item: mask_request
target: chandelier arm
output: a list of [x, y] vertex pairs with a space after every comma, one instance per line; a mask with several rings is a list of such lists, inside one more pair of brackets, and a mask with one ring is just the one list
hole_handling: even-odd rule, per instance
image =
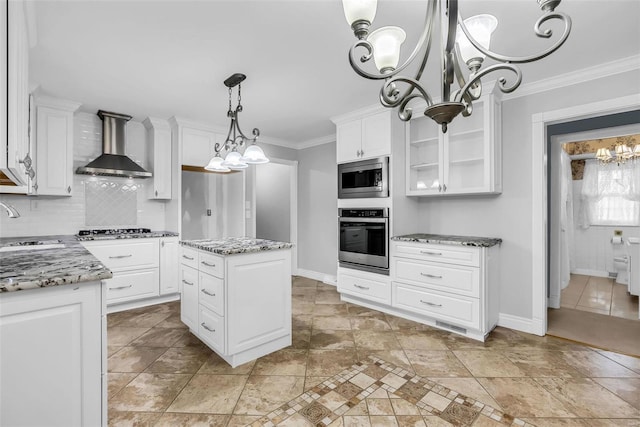
[[553, 33], [551, 29], [541, 30], [541, 24], [552, 19], [558, 19], [564, 23], [564, 30], [562, 36], [551, 46], [545, 50], [537, 54], [526, 56], [517, 57], [504, 55], [490, 51], [479, 44], [471, 35], [466, 26], [462, 17], [458, 14], [458, 24], [471, 44], [479, 51], [491, 58], [497, 61], [505, 63], [527, 63], [536, 61], [545, 57], [556, 51], [568, 38], [572, 25], [571, 18], [567, 15], [561, 12], [547, 12], [536, 21], [534, 28], [534, 32], [538, 37], [545, 38], [550, 38]]
[[456, 93], [455, 101], [460, 103], [465, 94], [472, 88], [475, 83], [488, 74], [500, 70], [507, 70], [512, 72], [516, 75], [516, 80], [511, 85], [507, 85], [507, 80], [503, 77], [498, 78], [498, 88], [504, 93], [510, 93], [517, 89], [521, 83], [522, 79], [522, 74], [520, 69], [515, 65], [507, 63], [508, 64], [496, 64], [488, 67], [470, 76], [469, 82]]
[[[239, 136], [235, 137], [235, 140], [236, 139], [241, 138], [239, 143], [236, 145], [241, 146], [247, 141], [254, 143], [257, 141], [260, 131], [256, 128], [254, 128], [253, 131], [254, 138], [248, 138], [242, 131], [239, 124], [237, 113], [236, 112], [234, 123], [235, 121], [235, 127]], [[235, 132], [234, 135], [235, 136]]]
[[[417, 80], [402, 76], [397, 76], [388, 80], [380, 91], [380, 100], [383, 106], [392, 108], [400, 105], [401, 107], [398, 113], [399, 117], [404, 121], [409, 120], [411, 116], [410, 110], [405, 107], [410, 100], [417, 98], [425, 99], [424, 100], [430, 107], [433, 103], [432, 99], [428, 92], [423, 88]], [[390, 98], [385, 88], [389, 86], [395, 86], [395, 82], [402, 82], [408, 84], [409, 88], [405, 92], [402, 97], [398, 97]], [[417, 90], [420, 94], [412, 94], [413, 90]], [[403, 115], [408, 115], [408, 117], [404, 120]]]
[[[459, 63], [459, 58], [463, 58], [460, 53], [459, 47], [456, 43], [455, 52], [453, 56], [453, 61], [454, 71], [457, 81], [459, 88], [463, 88], [466, 84], [466, 80]], [[474, 100], [479, 99], [482, 93], [482, 83], [478, 80], [475, 84], [469, 87], [469, 89], [464, 96], [464, 99], [470, 104]], [[457, 91], [452, 98], [456, 98], [458, 91]]]
[[[373, 48], [371, 43], [366, 40], [359, 40], [350, 48], [348, 56], [350, 65], [356, 73], [362, 77], [374, 80], [380, 80], [389, 78], [398, 74], [411, 64], [417, 55], [425, 48], [424, 56], [420, 67], [416, 75], [416, 80], [419, 80], [425, 68], [431, 45], [431, 35], [434, 24], [436, 8], [435, 2], [429, 2], [425, 17], [425, 27], [412, 53], [402, 65], [389, 72], [384, 73], [370, 73], [361, 68], [358, 62], [365, 63], [369, 61], [373, 56]], [[357, 60], [355, 51], [358, 47], [363, 47], [368, 51]]]

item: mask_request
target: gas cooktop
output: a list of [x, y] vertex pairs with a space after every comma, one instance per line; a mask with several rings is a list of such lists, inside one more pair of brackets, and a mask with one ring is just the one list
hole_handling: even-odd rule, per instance
[[140, 234], [149, 233], [152, 231], [147, 228], [125, 228], [123, 229], [103, 229], [85, 230], [81, 230], [78, 232], [78, 236], [101, 235], [110, 235], [133, 234]]

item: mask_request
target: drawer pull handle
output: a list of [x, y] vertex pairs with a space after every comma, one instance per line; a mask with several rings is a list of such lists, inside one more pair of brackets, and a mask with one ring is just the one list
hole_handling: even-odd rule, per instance
[[124, 286], [109, 288], [109, 290], [114, 290], [127, 289], [132, 287], [132, 285], [126, 285], [128, 286]]
[[355, 287], [366, 290], [367, 290], [371, 289], [368, 287], [356, 284], [354, 284]]
[[110, 259], [119, 259], [132, 257], [132, 254], [128, 254], [128, 255], [109, 256]]
[[192, 286], [195, 284], [193, 283], [192, 283], [183, 279], [182, 282], [188, 285]]
[[436, 307], [442, 307], [442, 304], [438, 304], [422, 300], [420, 300], [420, 302], [429, 306]]
[[425, 251], [421, 250], [420, 252], [421, 254], [432, 255], [441, 256], [442, 254], [441, 252]]
[[433, 278], [442, 279], [443, 276], [439, 275], [435, 275], [421, 272], [420, 274], [425, 277]]
[[194, 259], [193, 257], [185, 256], [187, 255], [182, 255], [182, 257], [188, 260], [194, 260]]
[[215, 329], [212, 329], [207, 326], [203, 321], [201, 324], [202, 327], [211, 332], [214, 332], [215, 334]]
[[207, 289], [202, 289], [201, 292], [209, 296], [215, 297], [216, 295], [215, 293], [211, 293], [206, 290]]
[[217, 264], [212, 264], [205, 262], [207, 261], [202, 261], [201, 263], [206, 266], [211, 267], [215, 267], [216, 265]]

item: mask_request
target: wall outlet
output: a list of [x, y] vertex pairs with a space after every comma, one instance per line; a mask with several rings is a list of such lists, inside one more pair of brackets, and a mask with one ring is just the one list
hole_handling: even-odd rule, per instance
[[623, 231], [621, 230], [614, 230], [614, 236], [615, 236], [619, 237], [623, 235]]

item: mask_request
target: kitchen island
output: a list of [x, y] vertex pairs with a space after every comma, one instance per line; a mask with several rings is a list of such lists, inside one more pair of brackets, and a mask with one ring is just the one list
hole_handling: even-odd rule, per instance
[[104, 279], [112, 278], [112, 274], [104, 265], [71, 236], [48, 236], [41, 238], [0, 239], [0, 379], [0, 425], [106, 425], [107, 382], [106, 377], [106, 315]]
[[189, 327], [190, 331], [233, 367], [244, 363], [291, 345], [291, 243], [242, 237], [235, 237], [217, 240], [182, 240], [180, 277], [181, 287], [181, 320]]

